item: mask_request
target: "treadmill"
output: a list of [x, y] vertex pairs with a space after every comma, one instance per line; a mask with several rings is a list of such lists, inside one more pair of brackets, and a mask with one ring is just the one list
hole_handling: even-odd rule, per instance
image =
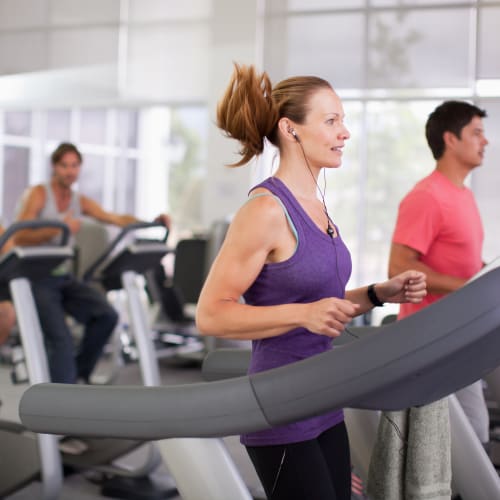
[[[43, 384], [27, 389], [20, 403], [20, 413], [23, 423], [33, 431], [53, 433], [65, 432], [91, 436], [109, 436], [148, 439], [164, 439], [178, 437], [216, 437], [265, 429], [343, 407], [378, 410], [399, 410], [436, 401], [481, 378], [500, 364], [500, 267], [497, 261], [482, 271], [478, 277], [459, 290], [409, 317], [376, 329], [372, 334], [302, 361], [264, 372], [224, 380], [179, 386], [145, 388], [141, 390], [131, 387], [79, 387], [74, 391], [61, 384]], [[483, 500], [500, 497], [499, 477], [480, 461], [474, 468], [474, 497], [465, 497]], [[476, 449], [465, 437], [469, 455]]]

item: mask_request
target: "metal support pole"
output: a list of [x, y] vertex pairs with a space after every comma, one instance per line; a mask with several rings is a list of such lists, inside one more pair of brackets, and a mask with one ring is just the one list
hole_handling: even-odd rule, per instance
[[[17, 278], [9, 282], [10, 291], [16, 311], [18, 325], [22, 341], [30, 384], [50, 382], [50, 379], [42, 332], [34, 300], [29, 281], [25, 278]], [[61, 457], [58, 447], [58, 439], [56, 435], [37, 434], [43, 491], [42, 500], [55, 500], [59, 496], [63, 481]]]
[[[186, 438], [157, 441], [161, 454], [174, 478], [181, 497], [186, 500], [198, 500], [202, 498], [206, 500], [251, 500], [252, 498], [221, 439], [209, 439]], [[157, 359], [154, 350], [148, 318], [141, 299], [141, 291], [138, 284], [138, 275], [133, 271], [128, 271], [122, 274], [122, 283], [127, 295], [129, 307], [129, 316], [133, 332], [138, 349], [143, 383], [147, 386], [161, 386]], [[195, 470], [196, 478], [192, 477]]]

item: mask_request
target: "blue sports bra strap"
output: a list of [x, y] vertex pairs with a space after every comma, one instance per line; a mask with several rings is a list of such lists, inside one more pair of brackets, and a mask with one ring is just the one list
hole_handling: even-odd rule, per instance
[[253, 200], [251, 199], [257, 198], [263, 196], [271, 196], [277, 200], [283, 209], [287, 220], [291, 229], [291, 230], [295, 237], [298, 244], [299, 236], [298, 238], [298, 233], [294, 224], [289, 214], [287, 209], [280, 198], [277, 196], [271, 193], [256, 193], [256, 194], [249, 196], [247, 202]]

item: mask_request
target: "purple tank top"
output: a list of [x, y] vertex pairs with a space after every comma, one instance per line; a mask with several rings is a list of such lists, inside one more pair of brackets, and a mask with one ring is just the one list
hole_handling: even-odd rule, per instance
[[[289, 217], [289, 221], [296, 233], [297, 247], [294, 254], [287, 261], [265, 264], [254, 282], [244, 294], [246, 303], [252, 305], [275, 305], [289, 303], [307, 303], [330, 297], [344, 297], [346, 284], [351, 274], [351, 260], [349, 252], [341, 238], [337, 228], [337, 237], [331, 238], [325, 231], [321, 231], [303, 209], [283, 182], [277, 178], [271, 177], [257, 186], [265, 188], [280, 199]], [[252, 341], [252, 358], [248, 373], [255, 373], [288, 364], [323, 352], [332, 348], [331, 338], [313, 333], [304, 328], [297, 328], [278, 336]], [[244, 445], [257, 446], [292, 443], [315, 438], [327, 429], [343, 421], [343, 410], [336, 410], [325, 414], [267, 430], [241, 435], [241, 441]]]

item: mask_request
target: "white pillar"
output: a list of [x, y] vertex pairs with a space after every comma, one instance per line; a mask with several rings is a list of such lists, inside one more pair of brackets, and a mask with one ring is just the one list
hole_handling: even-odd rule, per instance
[[138, 168], [137, 189], [136, 216], [149, 221], [161, 213], [168, 210], [168, 170], [170, 153], [167, 141], [170, 133], [170, 110], [166, 107], [152, 107], [142, 112], [139, 127], [139, 148], [143, 153], [138, 162]]

